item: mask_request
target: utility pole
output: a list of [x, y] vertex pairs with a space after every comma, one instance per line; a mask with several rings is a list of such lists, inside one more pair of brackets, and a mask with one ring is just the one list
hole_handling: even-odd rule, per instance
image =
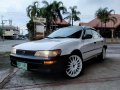
[[1, 22], [2, 26], [2, 32], [3, 42], [4, 40], [4, 27], [3, 16], [1, 16], [1, 20], [2, 24]]
[[4, 37], [5, 33], [4, 30], [4, 26], [5, 22], [9, 21], [9, 24], [13, 25], [12, 24], [12, 20], [3, 20], [3, 16], [1, 16], [1, 18], [2, 30], [3, 42], [5, 38]]
[[12, 26], [12, 20], [9, 20], [9, 25]]

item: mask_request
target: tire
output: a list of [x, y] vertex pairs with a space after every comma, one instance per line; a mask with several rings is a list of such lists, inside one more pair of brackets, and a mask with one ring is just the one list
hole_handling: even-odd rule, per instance
[[78, 77], [81, 73], [83, 69], [83, 62], [80, 56], [78, 55], [70, 55], [68, 59], [68, 61], [66, 65], [65, 72], [65, 74], [67, 78], [72, 78], [70, 79]]
[[104, 48], [103, 47], [102, 52], [98, 57], [98, 58], [100, 61], [104, 61], [104, 60], [106, 56], [106, 49]]

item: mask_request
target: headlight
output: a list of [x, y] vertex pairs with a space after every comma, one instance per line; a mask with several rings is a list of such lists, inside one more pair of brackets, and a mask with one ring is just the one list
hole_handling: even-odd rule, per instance
[[16, 50], [17, 49], [13, 48], [12, 47], [11, 54], [16, 54]]
[[44, 51], [37, 51], [34, 56], [43, 57], [47, 57], [45, 58], [58, 56], [61, 54], [61, 50], [59, 48], [58, 50], [54, 50]]

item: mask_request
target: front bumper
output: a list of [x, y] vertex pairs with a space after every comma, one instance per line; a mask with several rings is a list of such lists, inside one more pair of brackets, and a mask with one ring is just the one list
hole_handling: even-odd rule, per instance
[[[62, 71], [65, 67], [65, 65], [67, 62], [68, 55], [62, 56], [51, 58], [43, 58], [32, 56], [17, 55], [15, 55], [11, 54], [10, 56], [11, 64], [12, 66], [17, 67], [17, 62], [20, 62], [27, 63], [27, 70], [33, 71], [48, 72], [52, 72], [50, 71], [54, 72], [58, 72]], [[46, 65], [45, 66], [44, 61], [55, 61], [55, 63], [54, 64]]]

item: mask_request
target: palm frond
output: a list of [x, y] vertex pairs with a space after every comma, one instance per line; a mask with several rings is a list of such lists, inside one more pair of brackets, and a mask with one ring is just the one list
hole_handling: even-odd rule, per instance
[[61, 1], [59, 1], [58, 4], [63, 6], [63, 2]]
[[42, 3], [46, 5], [44, 6], [49, 6], [49, 3], [45, 0], [43, 0]]
[[112, 12], [115, 14], [115, 9], [114, 11], [113, 9], [109, 11], [110, 15]]
[[70, 19], [72, 17], [69, 15], [64, 18], [65, 19]]
[[110, 20], [115, 24], [117, 22], [117, 18], [112, 16], [111, 18], [110, 16]]
[[76, 11], [77, 16], [78, 14], [82, 14], [78, 11]]
[[77, 9], [77, 6], [73, 6], [73, 9]]
[[33, 6], [39, 7], [37, 6], [39, 5], [38, 1], [34, 1], [36, 2], [33, 2]]

